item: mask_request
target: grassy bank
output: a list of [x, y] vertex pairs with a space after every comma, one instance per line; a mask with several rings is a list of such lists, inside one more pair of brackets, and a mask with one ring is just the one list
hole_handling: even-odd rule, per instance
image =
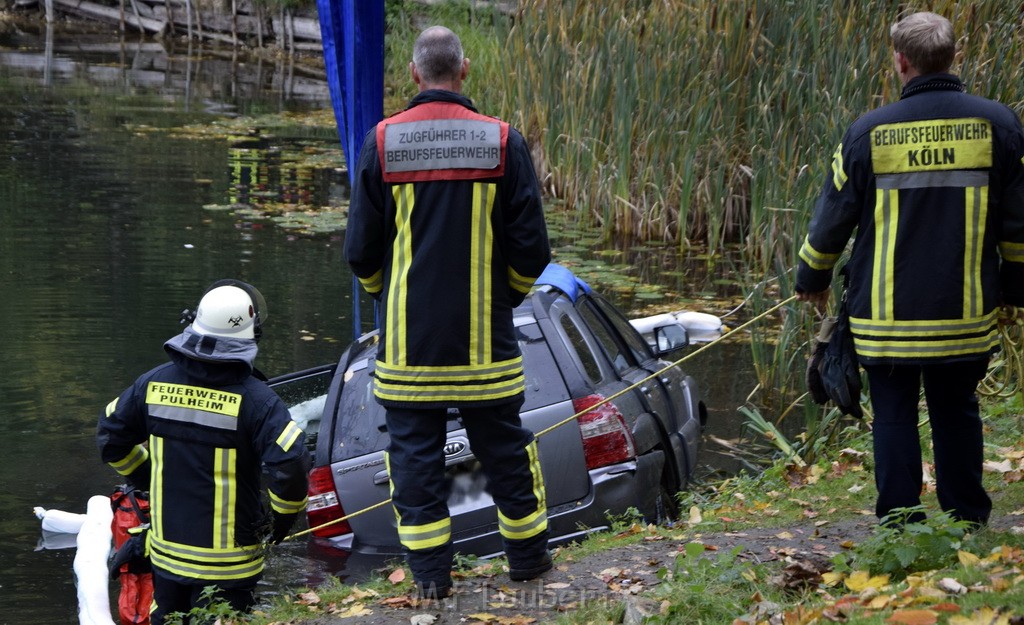
[[[333, 585], [278, 600], [272, 610], [246, 621], [259, 625], [275, 623], [408, 623], [415, 614], [440, 613], [453, 622], [523, 624], [533, 622], [586, 623], [620, 623], [627, 605], [647, 606], [651, 623], [723, 624], [928, 623], [955, 625], [1024, 623], [1024, 556], [1021, 533], [1024, 528], [1024, 490], [1019, 483], [1024, 465], [1024, 409], [1019, 398], [985, 401], [986, 447], [986, 485], [995, 501], [991, 526], [975, 532], [939, 513], [932, 479], [927, 480], [923, 501], [930, 520], [907, 527], [901, 535], [877, 527], [872, 512], [874, 497], [869, 431], [863, 422], [846, 420], [837, 446], [804, 467], [780, 459], [762, 474], [738, 476], [694, 490], [683, 498], [684, 519], [669, 527], [640, 526], [625, 518], [613, 520], [614, 529], [560, 550], [555, 563], [561, 570], [580, 562], [618, 562], [620, 568], [591, 571], [608, 579], [609, 595], [593, 601], [573, 602], [557, 613], [540, 615], [531, 603], [511, 600], [485, 608], [467, 607], [463, 613], [417, 604], [408, 597], [412, 590], [407, 569], [386, 570], [373, 582], [356, 586]], [[484, 563], [466, 560], [458, 579], [468, 587], [481, 583], [501, 590], [501, 560]], [[647, 561], [653, 581], [628, 583], [622, 571], [631, 556], [645, 549], [669, 558]], [[817, 545], [806, 554], [786, 546], [796, 533], [807, 535], [812, 543], [827, 541], [821, 535], [829, 534], [837, 547], [833, 552]], [[551, 581], [558, 570], [545, 578], [549, 591], [574, 584]], [[715, 548], [717, 540], [731, 536], [736, 548]], [[922, 446], [928, 450], [929, 429], [922, 426]]]

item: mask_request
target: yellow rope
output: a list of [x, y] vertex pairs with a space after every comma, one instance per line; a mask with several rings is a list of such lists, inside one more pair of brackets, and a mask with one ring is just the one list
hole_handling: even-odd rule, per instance
[[[709, 342], [700, 348], [689, 353], [659, 370], [592, 405], [536, 433], [536, 439], [559, 427], [575, 421], [584, 414], [617, 398], [656, 377], [690, 359], [767, 316], [796, 299], [795, 295], [782, 301], [742, 324], [726, 332], [713, 341]], [[392, 502], [391, 497], [383, 501], [358, 511], [286, 537], [285, 541], [319, 530], [357, 516]]]
[[986, 376], [979, 385], [978, 393], [990, 397], [1009, 398], [1019, 394], [1024, 402], [1024, 320], [1015, 307], [1004, 307], [1000, 312], [1000, 323], [999, 327], [1001, 350], [990, 362]]

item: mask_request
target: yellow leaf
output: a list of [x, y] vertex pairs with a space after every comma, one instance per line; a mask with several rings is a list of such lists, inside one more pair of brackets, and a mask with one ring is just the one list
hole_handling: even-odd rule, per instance
[[846, 586], [852, 591], [857, 592], [861, 592], [869, 588], [879, 590], [888, 585], [889, 581], [889, 575], [884, 575], [871, 577], [867, 571], [856, 571], [849, 576], [845, 582]]
[[831, 587], [836, 585], [846, 577], [845, 573], [841, 573], [830, 571], [822, 574], [823, 583], [827, 586]]
[[473, 619], [486, 623], [496, 622], [499, 618], [495, 615], [490, 613], [475, 613], [466, 615], [468, 618]]
[[975, 567], [981, 564], [981, 559], [976, 555], [966, 551], [958, 550], [957, 555], [960, 562], [963, 566], [968, 568]]
[[892, 599], [892, 595], [881, 595], [871, 599], [867, 606], [869, 609], [876, 610], [881, 610], [887, 607], [891, 603]]
[[897, 610], [885, 622], [903, 625], [934, 625], [938, 620], [938, 615], [934, 612], [930, 610]]
[[372, 610], [370, 610], [361, 604], [358, 603], [351, 606], [348, 610], [338, 613], [338, 618], [348, 618], [362, 616], [366, 616], [372, 614]]
[[776, 538], [778, 538], [784, 540], [790, 540], [794, 538], [793, 534], [787, 531], [784, 531], [777, 534], [776, 533]]
[[986, 607], [975, 611], [970, 616], [960, 615], [953, 616], [948, 620], [949, 625], [1009, 625], [1009, 618], [1004, 615], [999, 615], [996, 611], [991, 608]]

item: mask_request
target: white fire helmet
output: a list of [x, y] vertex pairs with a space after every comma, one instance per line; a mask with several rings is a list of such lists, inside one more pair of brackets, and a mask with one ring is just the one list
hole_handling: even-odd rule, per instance
[[261, 333], [261, 327], [266, 318], [266, 308], [265, 301], [259, 291], [250, 285], [236, 280], [222, 280], [213, 284], [203, 296], [198, 305], [192, 325], [193, 330], [200, 334], [220, 337], [259, 340]]

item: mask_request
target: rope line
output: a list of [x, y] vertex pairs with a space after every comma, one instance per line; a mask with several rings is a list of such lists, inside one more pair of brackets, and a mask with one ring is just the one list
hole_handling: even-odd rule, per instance
[[1005, 307], [1000, 311], [1000, 323], [999, 327], [1001, 350], [991, 361], [986, 375], [979, 385], [978, 393], [986, 396], [1006, 399], [1020, 393], [1024, 402], [1024, 319], [1019, 314], [1017, 308]]
[[[535, 434], [535, 438], [539, 438], [557, 428], [574, 421], [584, 414], [604, 405], [654, 378], [690, 359], [767, 316], [796, 299], [795, 295], [782, 301], [740, 325], [727, 331], [717, 338], [653, 373], [594, 404], [546, 428]], [[378, 503], [341, 517], [285, 537], [282, 541], [287, 541], [350, 519], [370, 511], [391, 503], [393, 499], [389, 498]]]

